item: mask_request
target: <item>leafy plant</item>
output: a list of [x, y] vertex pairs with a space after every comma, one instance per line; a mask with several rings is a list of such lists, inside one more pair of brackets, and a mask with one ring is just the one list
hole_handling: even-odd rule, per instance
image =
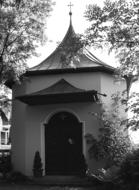
[[6, 181], [12, 183], [23, 183], [28, 182], [31, 180], [29, 178], [20, 172], [16, 171], [11, 171], [13, 172], [9, 173], [10, 174], [6, 176]]
[[125, 187], [122, 189], [138, 189], [139, 183], [138, 179], [139, 177], [139, 149], [138, 149], [136, 150], [135, 150], [131, 153], [129, 153], [124, 161], [122, 162], [121, 167], [119, 174], [120, 174], [117, 183], [119, 183], [121, 187]]
[[8, 115], [11, 111], [11, 100], [10, 95], [11, 97], [11, 92], [8, 88], [3, 85], [0, 85], [0, 113], [4, 116], [5, 114], [5, 117], [8, 117]]
[[119, 93], [116, 94], [112, 96], [112, 101], [111, 108], [107, 109], [104, 109], [101, 114], [102, 115], [95, 114], [97, 113], [92, 113], [93, 116], [97, 118], [100, 122], [102, 127], [99, 128], [100, 132], [99, 139], [97, 139], [91, 134], [87, 134], [86, 137], [87, 142], [90, 146], [89, 150], [89, 154], [91, 158], [93, 157], [97, 160], [102, 160], [102, 159], [107, 161], [105, 167], [105, 168], [109, 168], [113, 165], [119, 165], [124, 159], [129, 152], [132, 151], [132, 145], [129, 138], [128, 133], [126, 126], [127, 125], [123, 125], [123, 120], [126, 120], [121, 116], [122, 114], [120, 113], [121, 107], [121, 97]]

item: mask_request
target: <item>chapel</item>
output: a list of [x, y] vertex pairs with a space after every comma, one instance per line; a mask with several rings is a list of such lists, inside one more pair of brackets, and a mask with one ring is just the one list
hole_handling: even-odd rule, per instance
[[99, 138], [99, 132], [100, 124], [97, 118], [90, 113], [101, 113], [102, 103], [109, 105], [111, 100], [111, 96], [114, 92], [123, 90], [125, 85], [122, 81], [120, 85], [116, 83], [113, 75], [114, 73], [114, 68], [108, 65], [93, 55], [90, 51], [85, 48], [82, 51], [78, 56], [78, 59], [74, 59], [67, 65], [67, 58], [68, 54], [62, 54], [72, 49], [67, 47], [68, 45], [76, 36], [72, 23], [72, 14], [70, 10], [70, 18], [69, 27], [62, 41], [54, 51], [42, 62], [38, 65], [30, 69], [25, 73], [21, 84], [12, 84], [11, 86], [13, 94], [12, 111], [12, 128], [11, 132], [12, 146], [12, 161], [14, 169], [28, 176], [33, 176], [33, 163], [35, 152], [39, 151], [43, 167], [43, 175], [79, 175], [83, 173], [86, 167], [93, 171], [103, 166], [103, 163], [97, 161], [89, 156], [89, 146], [86, 141], [85, 137], [88, 133], [93, 135], [96, 139]]

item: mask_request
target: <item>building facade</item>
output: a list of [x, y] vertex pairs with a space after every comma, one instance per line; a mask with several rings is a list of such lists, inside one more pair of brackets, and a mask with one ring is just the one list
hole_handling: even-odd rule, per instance
[[115, 84], [114, 73], [114, 68], [102, 62], [86, 49], [85, 48], [79, 56], [79, 61], [73, 59], [71, 64], [64, 66], [61, 63], [61, 58], [63, 55], [63, 50], [76, 35], [73, 28], [71, 21], [67, 32], [63, 40], [53, 53], [41, 63], [27, 71], [23, 80], [20, 85], [14, 84], [11, 86], [13, 91], [12, 126], [11, 136], [12, 140], [12, 161], [15, 170], [23, 173], [29, 176], [33, 176], [33, 163], [35, 152], [39, 150], [42, 159], [44, 175], [67, 175], [80, 174], [84, 170], [86, 163], [90, 170], [95, 170], [103, 166], [104, 162], [98, 162], [90, 158], [88, 151], [89, 147], [84, 136], [89, 133], [93, 134], [97, 139], [99, 135], [100, 122], [96, 118], [92, 116], [91, 112], [101, 113], [102, 106], [101, 102], [103, 102], [107, 105], [110, 105], [111, 95], [117, 91], [121, 91], [125, 86], [124, 81], [119, 85]]

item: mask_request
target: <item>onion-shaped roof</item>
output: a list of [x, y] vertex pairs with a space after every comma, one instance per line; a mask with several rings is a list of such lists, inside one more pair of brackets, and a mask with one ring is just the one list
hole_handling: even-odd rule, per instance
[[[76, 37], [76, 34], [73, 28], [72, 23], [70, 20], [70, 24], [66, 34], [62, 41], [54, 51], [43, 61], [38, 65], [34, 67], [33, 67], [28, 71], [41, 71], [48, 70], [63, 69], [63, 67], [61, 61], [61, 49], [63, 49], [67, 47], [68, 42], [69, 42]], [[100, 60], [89, 51], [85, 48], [84, 47], [82, 53], [78, 54], [79, 58], [78, 60], [74, 59], [72, 65], [67, 65], [67, 68], [79, 68], [96, 67], [104, 67], [110, 69], [114, 69], [114, 68], [108, 65]], [[64, 68], [65, 70], [65, 67]]]

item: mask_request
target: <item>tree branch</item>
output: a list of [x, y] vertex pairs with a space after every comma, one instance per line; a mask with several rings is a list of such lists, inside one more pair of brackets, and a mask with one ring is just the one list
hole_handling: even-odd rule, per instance
[[7, 46], [8, 45], [6, 45], [10, 34], [8, 32], [7, 35], [5, 39], [4, 40], [3, 48], [1, 53], [0, 57], [3, 57], [4, 52]]
[[20, 34], [20, 36], [19, 34], [16, 38], [7, 44], [6, 48], [11, 45], [15, 42], [16, 42], [16, 40], [20, 37], [21, 37], [21, 34], [22, 35], [24, 31], [23, 30]]

